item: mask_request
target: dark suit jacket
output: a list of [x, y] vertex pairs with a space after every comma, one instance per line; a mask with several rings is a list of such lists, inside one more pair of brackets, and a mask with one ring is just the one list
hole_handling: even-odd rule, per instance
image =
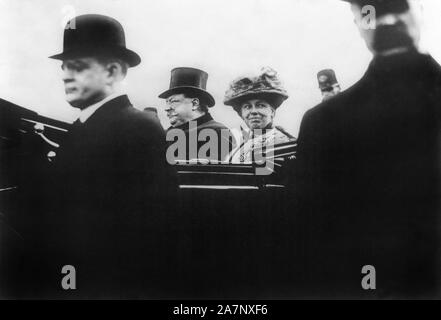
[[[306, 271], [309, 277], [304, 285], [319, 296], [382, 297], [411, 297], [434, 296], [438, 288], [440, 238], [440, 207], [441, 91], [441, 68], [431, 57], [414, 52], [374, 59], [363, 78], [348, 90], [308, 111], [303, 118], [299, 135], [297, 186], [300, 196], [299, 251], [303, 251]], [[377, 290], [365, 291], [361, 289], [361, 270], [363, 265], [374, 265], [377, 273]]]
[[[217, 142], [216, 146], [218, 150], [217, 154], [208, 153], [203, 155], [200, 159], [217, 160], [225, 160], [227, 156], [234, 146], [233, 136], [229, 134], [229, 129], [224, 125], [215, 121], [209, 113], [208, 113], [194, 120], [195, 126], [191, 128], [189, 122], [177, 127], [170, 127], [167, 131], [167, 133], [174, 129], [182, 130], [185, 135], [186, 152], [185, 157], [176, 153], [175, 160], [191, 160], [192, 158], [190, 154], [189, 147], [191, 142], [192, 136], [191, 132], [195, 133], [196, 140], [198, 139], [200, 133], [205, 129], [213, 129], [217, 136]], [[198, 156], [201, 148], [207, 145], [211, 138], [207, 138], [207, 141], [203, 141], [195, 140], [197, 152]], [[168, 141], [168, 146], [176, 145], [175, 144], [179, 139], [175, 137], [173, 141]], [[222, 148], [223, 142], [226, 147]]]
[[19, 286], [22, 268], [23, 260], [23, 250], [24, 246], [23, 239], [5, 220], [1, 212], [0, 213], [0, 299], [15, 299], [20, 297], [19, 294], [21, 289]]
[[43, 229], [48, 231], [47, 241], [50, 266], [58, 278], [51, 282], [60, 293], [61, 266], [71, 264], [77, 269], [78, 288], [74, 293], [81, 297], [158, 297], [167, 284], [161, 283], [162, 276], [166, 277], [165, 268], [168, 263], [166, 255], [173, 250], [165, 243], [173, 234], [168, 203], [173, 204], [176, 185], [174, 172], [166, 162], [164, 132], [157, 118], [147, 113], [135, 110], [126, 96], [120, 96], [104, 104], [83, 124], [74, 123], [66, 140], [58, 150], [47, 202], [52, 204]]

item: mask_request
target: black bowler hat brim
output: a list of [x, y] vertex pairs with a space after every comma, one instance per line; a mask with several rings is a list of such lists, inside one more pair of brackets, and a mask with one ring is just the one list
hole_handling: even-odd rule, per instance
[[207, 104], [208, 107], [212, 107], [215, 105], [215, 101], [211, 94], [204, 90], [197, 87], [191, 86], [180, 86], [178, 87], [172, 88], [162, 93], [158, 96], [159, 98], [166, 99], [172, 95], [176, 94], [189, 93], [194, 93]]
[[128, 63], [129, 67], [133, 67], [138, 65], [142, 61], [139, 55], [133, 51], [124, 47], [118, 46], [111, 46], [107, 47], [98, 47], [100, 48], [92, 47], [87, 47], [75, 48], [67, 50], [59, 54], [53, 55], [48, 58], [59, 60], [64, 60], [82, 57], [89, 56], [98, 56], [102, 55], [119, 58]]

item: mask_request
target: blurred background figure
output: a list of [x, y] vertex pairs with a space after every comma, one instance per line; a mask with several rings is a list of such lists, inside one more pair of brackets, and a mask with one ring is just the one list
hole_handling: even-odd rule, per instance
[[322, 101], [325, 101], [333, 97], [342, 91], [340, 85], [337, 80], [334, 70], [330, 69], [325, 69], [320, 71], [319, 71], [317, 75], [317, 79], [319, 84], [319, 88], [321, 92], [322, 96]]
[[[307, 285], [317, 296], [363, 298], [432, 298], [440, 296], [440, 250], [441, 140], [441, 67], [432, 57], [420, 51], [420, 6], [417, 0], [344, 0], [350, 3], [356, 27], [374, 57], [363, 77], [352, 87], [311, 109], [305, 114], [300, 128], [297, 158], [297, 182], [303, 210], [297, 210], [303, 235], [298, 242], [307, 242], [306, 262]], [[364, 265], [374, 266], [378, 276], [375, 290], [367, 290], [361, 286], [361, 270]], [[366, 8], [375, 13], [375, 28], [369, 28], [366, 23]]]

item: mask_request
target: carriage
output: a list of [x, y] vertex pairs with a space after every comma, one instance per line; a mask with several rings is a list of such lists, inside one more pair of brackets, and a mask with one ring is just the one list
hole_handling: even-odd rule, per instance
[[[181, 268], [187, 270], [196, 275], [198, 280], [189, 280], [194, 286], [185, 293], [185, 297], [200, 297], [207, 298], [229, 297], [248, 298], [264, 296], [278, 284], [287, 283], [285, 278], [281, 280], [281, 268], [290, 269], [285, 252], [290, 243], [287, 239], [290, 235], [292, 219], [289, 203], [292, 198], [292, 189], [288, 187], [288, 177], [295, 161], [296, 142], [290, 142], [274, 146], [274, 150], [269, 153], [274, 164], [274, 173], [267, 175], [257, 175], [256, 170], [261, 164], [204, 163], [203, 161], [177, 161], [175, 165], [179, 184], [178, 198], [183, 234], [180, 235]], [[24, 214], [16, 214], [20, 195], [20, 189], [31, 180], [34, 187], [45, 183], [43, 174], [56, 160], [56, 152], [70, 128], [70, 124], [42, 116], [34, 112], [5, 100], [0, 100], [0, 134], [1, 142], [0, 165], [0, 206], [1, 220], [25, 239], [26, 235], [21, 234], [20, 226], [29, 214], [38, 215], [38, 211]]]

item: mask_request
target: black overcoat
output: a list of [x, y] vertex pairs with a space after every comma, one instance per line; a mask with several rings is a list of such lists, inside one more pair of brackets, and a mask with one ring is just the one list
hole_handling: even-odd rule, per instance
[[176, 178], [172, 168], [167, 164], [165, 156], [165, 135], [158, 119], [148, 113], [139, 111], [132, 106], [128, 98], [124, 95], [105, 103], [83, 124], [74, 123], [66, 139], [58, 150], [54, 167], [48, 176], [46, 201], [48, 213], [42, 223], [47, 234], [44, 238], [47, 245], [48, 263], [51, 275], [57, 275], [57, 279], [50, 280], [56, 292], [61, 293], [61, 266], [72, 265], [76, 268], [78, 282], [75, 294], [79, 297], [107, 297], [111, 298], [128, 297], [160, 297], [167, 286], [162, 280], [170, 278], [166, 271], [169, 265], [168, 257], [174, 254], [170, 244], [174, 235], [171, 204], [175, 203]]
[[[404, 54], [374, 58], [362, 79], [352, 87], [334, 98], [308, 111], [303, 118], [299, 135], [299, 140], [296, 185], [300, 201], [298, 228], [298, 253], [302, 252], [301, 260], [305, 269], [305, 287], [317, 296], [346, 297], [433, 297], [438, 290], [440, 235], [440, 213], [441, 139], [441, 67], [429, 56], [412, 51]], [[365, 264], [376, 267], [376, 290], [366, 291], [362, 289], [362, 268]]]

